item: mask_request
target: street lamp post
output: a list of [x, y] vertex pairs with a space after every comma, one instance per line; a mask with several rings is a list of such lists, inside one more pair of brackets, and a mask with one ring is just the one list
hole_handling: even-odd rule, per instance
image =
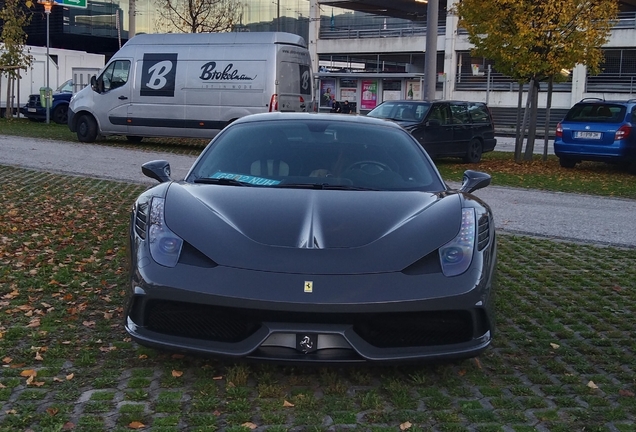
[[50, 41], [49, 37], [50, 33], [49, 26], [49, 19], [53, 1], [43, 1], [46, 17], [46, 69], [46, 88], [45, 92], [46, 106], [46, 124], [50, 124], [50, 117], [51, 95], [49, 83], [49, 62], [50, 64], [49, 49]]

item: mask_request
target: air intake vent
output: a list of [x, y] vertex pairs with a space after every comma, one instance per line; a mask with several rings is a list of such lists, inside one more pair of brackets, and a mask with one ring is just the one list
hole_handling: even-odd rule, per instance
[[478, 224], [478, 234], [477, 243], [479, 251], [483, 250], [487, 245], [489, 241], [489, 233], [490, 223], [489, 219], [488, 214], [485, 214], [480, 217]]
[[135, 231], [137, 235], [143, 239], [145, 239], [147, 230], [148, 210], [148, 203], [141, 203], [137, 205], [137, 210], [135, 214]]

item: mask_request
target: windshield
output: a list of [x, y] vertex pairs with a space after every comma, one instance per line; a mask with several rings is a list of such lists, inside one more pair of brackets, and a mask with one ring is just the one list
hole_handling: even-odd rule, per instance
[[368, 113], [367, 116], [401, 121], [419, 122], [424, 118], [430, 107], [430, 103], [423, 102], [397, 101], [383, 103]]
[[614, 123], [621, 122], [625, 119], [626, 110], [625, 106], [608, 103], [579, 103], [570, 109], [564, 120], [571, 121], [598, 122], [599, 123]]
[[446, 189], [436, 170], [422, 149], [407, 132], [397, 128], [346, 121], [331, 121], [307, 119], [288, 119], [232, 124], [218, 135], [197, 161], [186, 181], [227, 186], [255, 186], [262, 187], [355, 190], [404, 190], [439, 191]]
[[72, 80], [67, 80], [67, 81], [57, 88], [55, 92], [60, 93], [72, 93], [73, 91], [73, 84]]

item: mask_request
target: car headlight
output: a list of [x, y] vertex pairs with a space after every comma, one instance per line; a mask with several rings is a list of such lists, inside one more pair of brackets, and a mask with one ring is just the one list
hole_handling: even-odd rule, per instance
[[149, 245], [152, 258], [159, 264], [169, 267], [173, 267], [177, 264], [183, 244], [183, 240], [170, 230], [165, 223], [164, 213], [165, 199], [153, 196], [150, 208], [150, 223], [148, 237]]
[[476, 229], [475, 212], [473, 208], [463, 208], [462, 213], [461, 227], [457, 236], [439, 249], [440, 260], [443, 273], [447, 277], [460, 275], [468, 269], [472, 261], [473, 254], [475, 243], [475, 233]]

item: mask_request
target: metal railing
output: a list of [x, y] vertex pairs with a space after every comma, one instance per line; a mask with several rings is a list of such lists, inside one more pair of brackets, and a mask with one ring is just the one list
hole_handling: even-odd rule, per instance
[[615, 73], [602, 73], [595, 76], [587, 76], [586, 85], [586, 91], [592, 93], [606, 92], [617, 93], [629, 93], [631, 94], [636, 93], [636, 75], [621, 74]]
[[[371, 25], [367, 23], [355, 24], [345, 27], [347, 28], [339, 27], [331, 28], [328, 20], [323, 19], [320, 31], [320, 39], [353, 39], [366, 38], [422, 36], [426, 34], [426, 23], [413, 23], [403, 26], [398, 26], [392, 25], [388, 27], [383, 24], [379, 24], [375, 23]], [[636, 12], [620, 12], [614, 26], [617, 29], [636, 29]], [[446, 26], [445, 16], [444, 19], [438, 22], [438, 34], [445, 34]], [[457, 31], [461, 34], [466, 34], [465, 30], [461, 28]]]

